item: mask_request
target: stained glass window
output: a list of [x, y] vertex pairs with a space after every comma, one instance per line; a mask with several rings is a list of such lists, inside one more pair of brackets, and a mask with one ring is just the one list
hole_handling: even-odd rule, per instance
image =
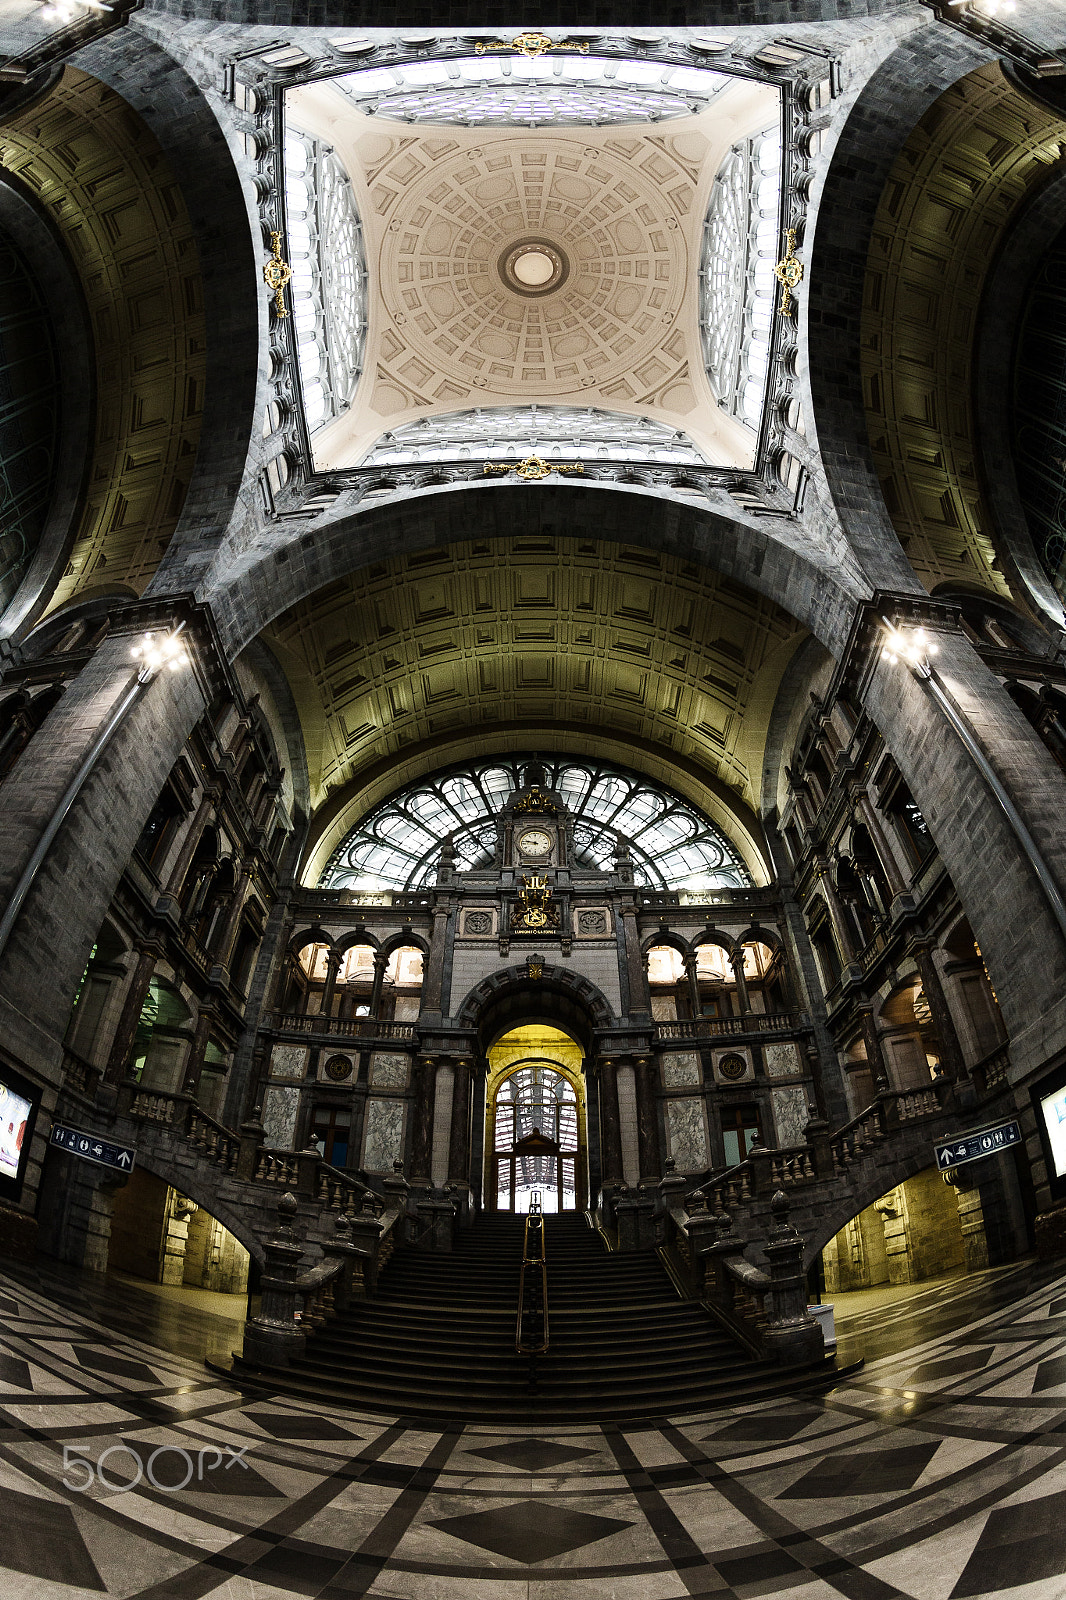
[[365, 343], [367, 282], [359, 218], [348, 175], [328, 144], [290, 128], [285, 139], [287, 250], [292, 273], [291, 292], [307, 427], [312, 433], [351, 404], [361, 370]]
[[752, 879], [735, 848], [704, 814], [678, 795], [626, 769], [584, 758], [522, 755], [453, 768], [418, 783], [377, 808], [346, 836], [329, 860], [318, 886], [331, 889], [418, 889], [436, 881], [441, 847], [447, 841], [455, 848], [458, 871], [487, 871], [494, 867], [497, 842], [496, 815], [524, 782], [524, 767], [535, 762], [543, 767], [547, 786], [559, 794], [572, 815], [576, 869], [611, 870], [619, 845], [631, 851], [635, 882], [652, 888], [705, 890], [751, 886]]
[[735, 143], [717, 174], [712, 188], [705, 222], [700, 276], [700, 323], [706, 372], [715, 398], [723, 409], [755, 430], [760, 424], [766, 385], [774, 302], [774, 268], [779, 245], [781, 143], [777, 128]]

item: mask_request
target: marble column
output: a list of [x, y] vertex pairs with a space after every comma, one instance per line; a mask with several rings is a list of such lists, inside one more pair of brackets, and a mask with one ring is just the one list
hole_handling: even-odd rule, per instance
[[876, 1092], [888, 1091], [891, 1087], [881, 1042], [880, 1035], [871, 1007], [862, 1007], [860, 1011], [863, 1037]]
[[744, 952], [742, 946], [732, 951], [729, 957], [735, 980], [739, 1007], [742, 1017], [750, 1014], [751, 1009], [744, 968]]
[[658, 1124], [655, 1084], [655, 1063], [651, 1057], [638, 1057], [635, 1065], [639, 1174], [642, 1180], [658, 1182], [663, 1174]]
[[432, 1135], [435, 1104], [436, 1072], [436, 1059], [426, 1057], [418, 1059], [413, 1075], [412, 1126], [410, 1148], [410, 1181], [428, 1185], [431, 1181]]
[[468, 1184], [470, 1175], [470, 1135], [472, 1063], [466, 1059], [455, 1063], [451, 1118], [448, 1166], [448, 1178], [453, 1181]]
[[893, 850], [883, 830], [875, 807], [866, 789], [858, 789], [854, 795], [870, 839], [887, 877], [893, 898], [906, 891], [908, 887]]
[[616, 1063], [611, 1059], [603, 1059], [599, 1065], [599, 1095], [602, 1138], [603, 1183], [620, 1183], [623, 1178], [623, 1173]]
[[195, 1099], [212, 1028], [216, 1020], [215, 1012], [208, 1007], [200, 1011], [186, 1063], [181, 1092]]

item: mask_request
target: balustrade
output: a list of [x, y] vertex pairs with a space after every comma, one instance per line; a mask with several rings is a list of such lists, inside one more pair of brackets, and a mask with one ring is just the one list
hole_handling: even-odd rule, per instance
[[676, 1022], [658, 1023], [655, 1028], [655, 1035], [658, 1043], [705, 1037], [734, 1037], [740, 1035], [780, 1033], [795, 1033], [807, 1025], [806, 1015], [790, 1012], [769, 1013], [748, 1013], [743, 1016], [714, 1018], [706, 1017], [683, 1019]]
[[311, 1015], [279, 1015], [265, 1019], [265, 1026], [269, 1031], [284, 1035], [339, 1037], [414, 1041], [417, 1036], [414, 1024], [393, 1022], [364, 1017], [354, 1018], [342, 1018]]

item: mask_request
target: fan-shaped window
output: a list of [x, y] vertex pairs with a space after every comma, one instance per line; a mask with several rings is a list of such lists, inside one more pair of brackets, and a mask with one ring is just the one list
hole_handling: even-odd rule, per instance
[[750, 427], [757, 430], [762, 413], [768, 366], [775, 290], [773, 269], [779, 245], [781, 143], [777, 128], [739, 141], [733, 146], [713, 182], [705, 223], [700, 278], [700, 323], [707, 376], [717, 404]]
[[333, 85], [365, 114], [412, 123], [446, 123], [477, 127], [517, 125], [593, 126], [663, 120], [699, 113], [733, 80], [711, 70], [652, 60], [631, 60], [556, 52], [532, 58], [509, 52], [435, 61], [412, 61], [353, 73], [333, 80]]
[[362, 464], [384, 467], [467, 460], [516, 463], [532, 453], [546, 460], [618, 461], [679, 466], [707, 465], [706, 458], [685, 433], [646, 417], [626, 416], [597, 408], [531, 405], [448, 413], [403, 424], [381, 436]]
[[285, 137], [287, 237], [288, 259], [292, 269], [291, 291], [294, 323], [307, 427], [312, 433], [351, 404], [361, 370], [365, 343], [367, 283], [360, 222], [348, 174], [328, 144], [290, 128]]
[[[737, 852], [709, 819], [681, 797], [635, 773], [590, 760], [561, 756], [535, 760], [545, 768], [547, 786], [559, 795], [572, 814], [576, 869], [611, 870], [619, 847], [631, 853], [635, 882], [658, 889], [685, 888], [696, 890], [751, 886], [752, 879]], [[435, 881], [441, 846], [448, 841], [454, 848], [459, 871], [488, 871], [494, 868], [497, 844], [496, 814], [524, 781], [524, 769], [535, 757], [525, 755], [448, 770], [397, 795], [366, 817], [335, 850], [320, 880], [320, 887], [334, 889], [417, 889]]]

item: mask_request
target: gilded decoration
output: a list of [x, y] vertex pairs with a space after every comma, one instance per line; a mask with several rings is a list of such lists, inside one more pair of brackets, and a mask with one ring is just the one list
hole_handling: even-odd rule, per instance
[[505, 475], [512, 472], [525, 481], [539, 481], [554, 472], [561, 474], [583, 474], [583, 468], [581, 464], [548, 463], [534, 453], [515, 464], [499, 463], [486, 463], [483, 469], [484, 475]]
[[774, 275], [782, 285], [784, 290], [779, 310], [783, 316], [791, 316], [793, 293], [804, 277], [804, 266], [795, 254], [796, 232], [795, 228], [788, 228], [786, 236], [786, 255], [774, 267]]
[[559, 926], [559, 908], [552, 903], [552, 890], [545, 877], [535, 873], [524, 875], [524, 887], [518, 892], [518, 903], [513, 924], [514, 928], [541, 929]]
[[283, 291], [292, 278], [292, 270], [281, 254], [281, 233], [275, 230], [271, 232], [271, 238], [273, 254], [264, 266], [263, 271], [264, 280], [270, 290], [274, 293], [276, 314], [282, 319], [288, 315], [284, 305]]
[[552, 51], [567, 51], [586, 55], [589, 50], [588, 42], [555, 41], [541, 31], [531, 30], [522, 32], [509, 41], [478, 41], [475, 45], [475, 54], [480, 55], [491, 53], [518, 53], [529, 59], [536, 59]]
[[513, 809], [515, 813], [526, 813], [531, 812], [555, 814], [557, 808], [553, 802], [545, 795], [541, 791], [538, 785], [534, 784], [530, 788], [529, 792], [514, 803]]

